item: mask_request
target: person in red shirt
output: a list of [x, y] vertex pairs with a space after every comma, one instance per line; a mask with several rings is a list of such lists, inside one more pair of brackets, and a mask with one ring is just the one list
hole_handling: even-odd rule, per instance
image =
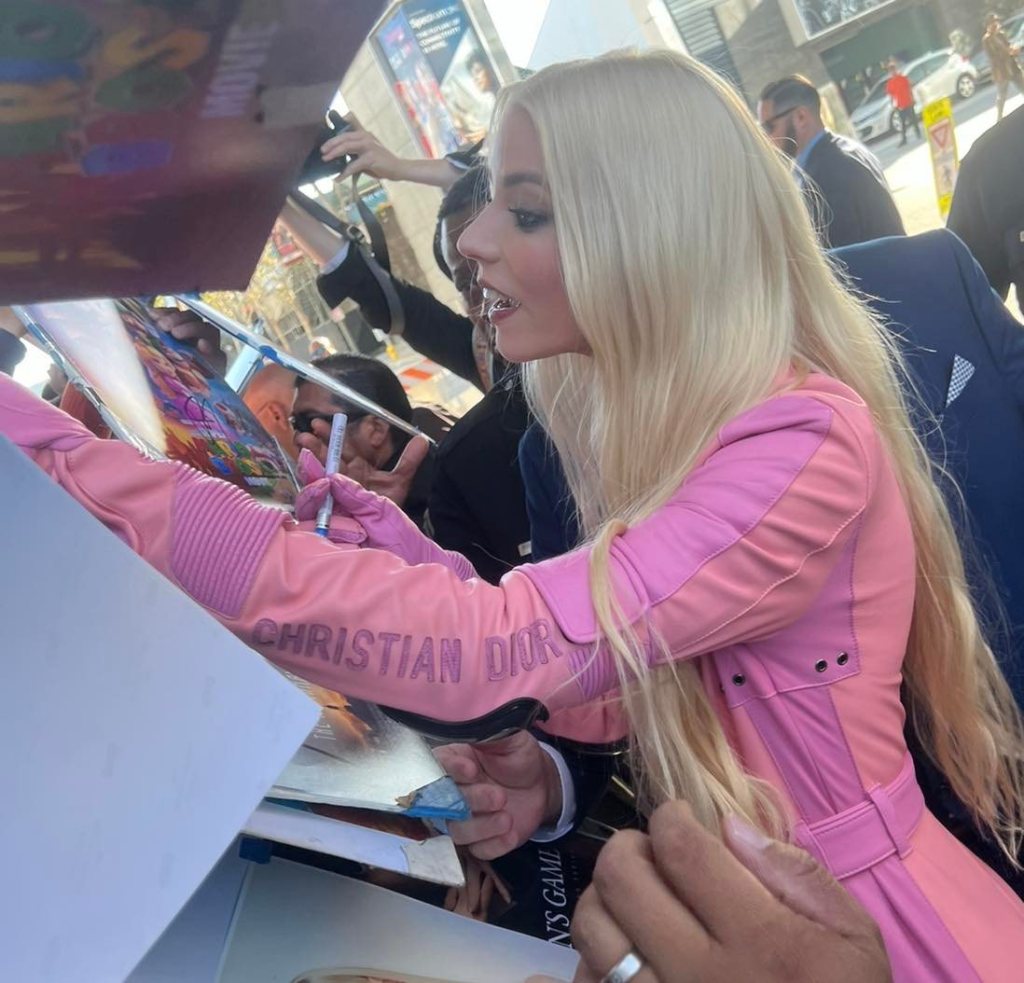
[[909, 78], [901, 72], [897, 63], [893, 60], [890, 64], [890, 77], [886, 84], [886, 91], [900, 115], [900, 122], [901, 146], [906, 144], [909, 125], [913, 125], [917, 137], [922, 138], [920, 123], [914, 105], [914, 96]]

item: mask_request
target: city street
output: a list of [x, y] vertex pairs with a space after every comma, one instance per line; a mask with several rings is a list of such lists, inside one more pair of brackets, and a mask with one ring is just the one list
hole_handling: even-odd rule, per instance
[[[918, 140], [912, 132], [905, 147], [900, 147], [898, 136], [894, 134], [868, 146], [882, 163], [909, 235], [940, 227], [943, 223], [938, 210], [929, 151], [925, 140]], [[979, 89], [970, 100], [952, 102], [959, 156], [963, 159], [974, 140], [996, 123], [995, 86], [988, 84]], [[1024, 100], [1020, 95], [1015, 93], [1013, 98], [1007, 99], [1006, 114], [1018, 108]]]
[[[892, 135], [868, 146], [881, 162], [908, 233], [914, 234], [941, 227], [944, 223], [938, 209], [930, 156], [926, 141], [917, 139], [912, 132], [905, 147], [900, 147], [898, 135]], [[995, 87], [989, 84], [980, 88], [970, 100], [952, 102], [959, 156], [963, 158], [975, 140], [996, 122]], [[1011, 112], [1024, 104], [1024, 97], [1016, 94], [1007, 100], [1005, 113]], [[1022, 318], [1011, 291], [1007, 304], [1018, 318]]]

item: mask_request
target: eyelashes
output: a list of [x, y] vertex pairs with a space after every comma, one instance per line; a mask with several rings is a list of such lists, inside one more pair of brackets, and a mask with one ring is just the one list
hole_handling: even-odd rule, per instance
[[545, 225], [549, 220], [549, 216], [543, 212], [539, 212], [518, 208], [509, 208], [509, 212], [513, 215], [515, 221], [516, 227], [523, 231], [531, 231]]

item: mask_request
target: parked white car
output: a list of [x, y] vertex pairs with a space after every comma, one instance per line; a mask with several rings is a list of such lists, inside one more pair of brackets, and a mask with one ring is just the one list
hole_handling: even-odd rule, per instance
[[[978, 83], [978, 71], [969, 59], [948, 48], [927, 54], [907, 64], [903, 70], [912, 83], [917, 112], [935, 100], [947, 97], [967, 99], [975, 93]], [[889, 76], [884, 76], [875, 84], [851, 115], [851, 121], [859, 138], [866, 141], [878, 138], [890, 133], [900, 131], [902, 124], [898, 111], [894, 108], [885, 88]]]

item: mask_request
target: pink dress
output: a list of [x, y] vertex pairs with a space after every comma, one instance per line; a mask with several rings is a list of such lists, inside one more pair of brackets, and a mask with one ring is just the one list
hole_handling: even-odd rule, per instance
[[[791, 810], [795, 839], [823, 861], [879, 922], [897, 981], [1018, 981], [1024, 978], [1024, 904], [925, 810], [902, 735], [901, 670], [914, 600], [914, 551], [906, 508], [868, 410], [854, 392], [818, 374], [730, 421], [667, 505], [614, 541], [611, 564], [617, 600], [629, 619], [657, 633], [673, 659], [695, 659], [730, 740], [748, 769], [777, 788]], [[572, 736], [600, 738], [622, 724], [599, 699], [617, 685], [611, 657], [601, 644], [589, 592], [587, 549], [512, 572], [493, 588], [435, 550], [411, 558], [397, 538], [389, 551], [359, 548], [360, 529], [350, 529], [347, 547], [323, 541], [229, 486], [179, 466], [144, 461], [128, 446], [97, 439], [67, 417], [0, 377], [0, 427], [95, 516], [259, 652], [301, 675], [358, 697], [444, 721], [470, 720], [516, 700], [537, 702], [549, 716], [546, 727]]]

